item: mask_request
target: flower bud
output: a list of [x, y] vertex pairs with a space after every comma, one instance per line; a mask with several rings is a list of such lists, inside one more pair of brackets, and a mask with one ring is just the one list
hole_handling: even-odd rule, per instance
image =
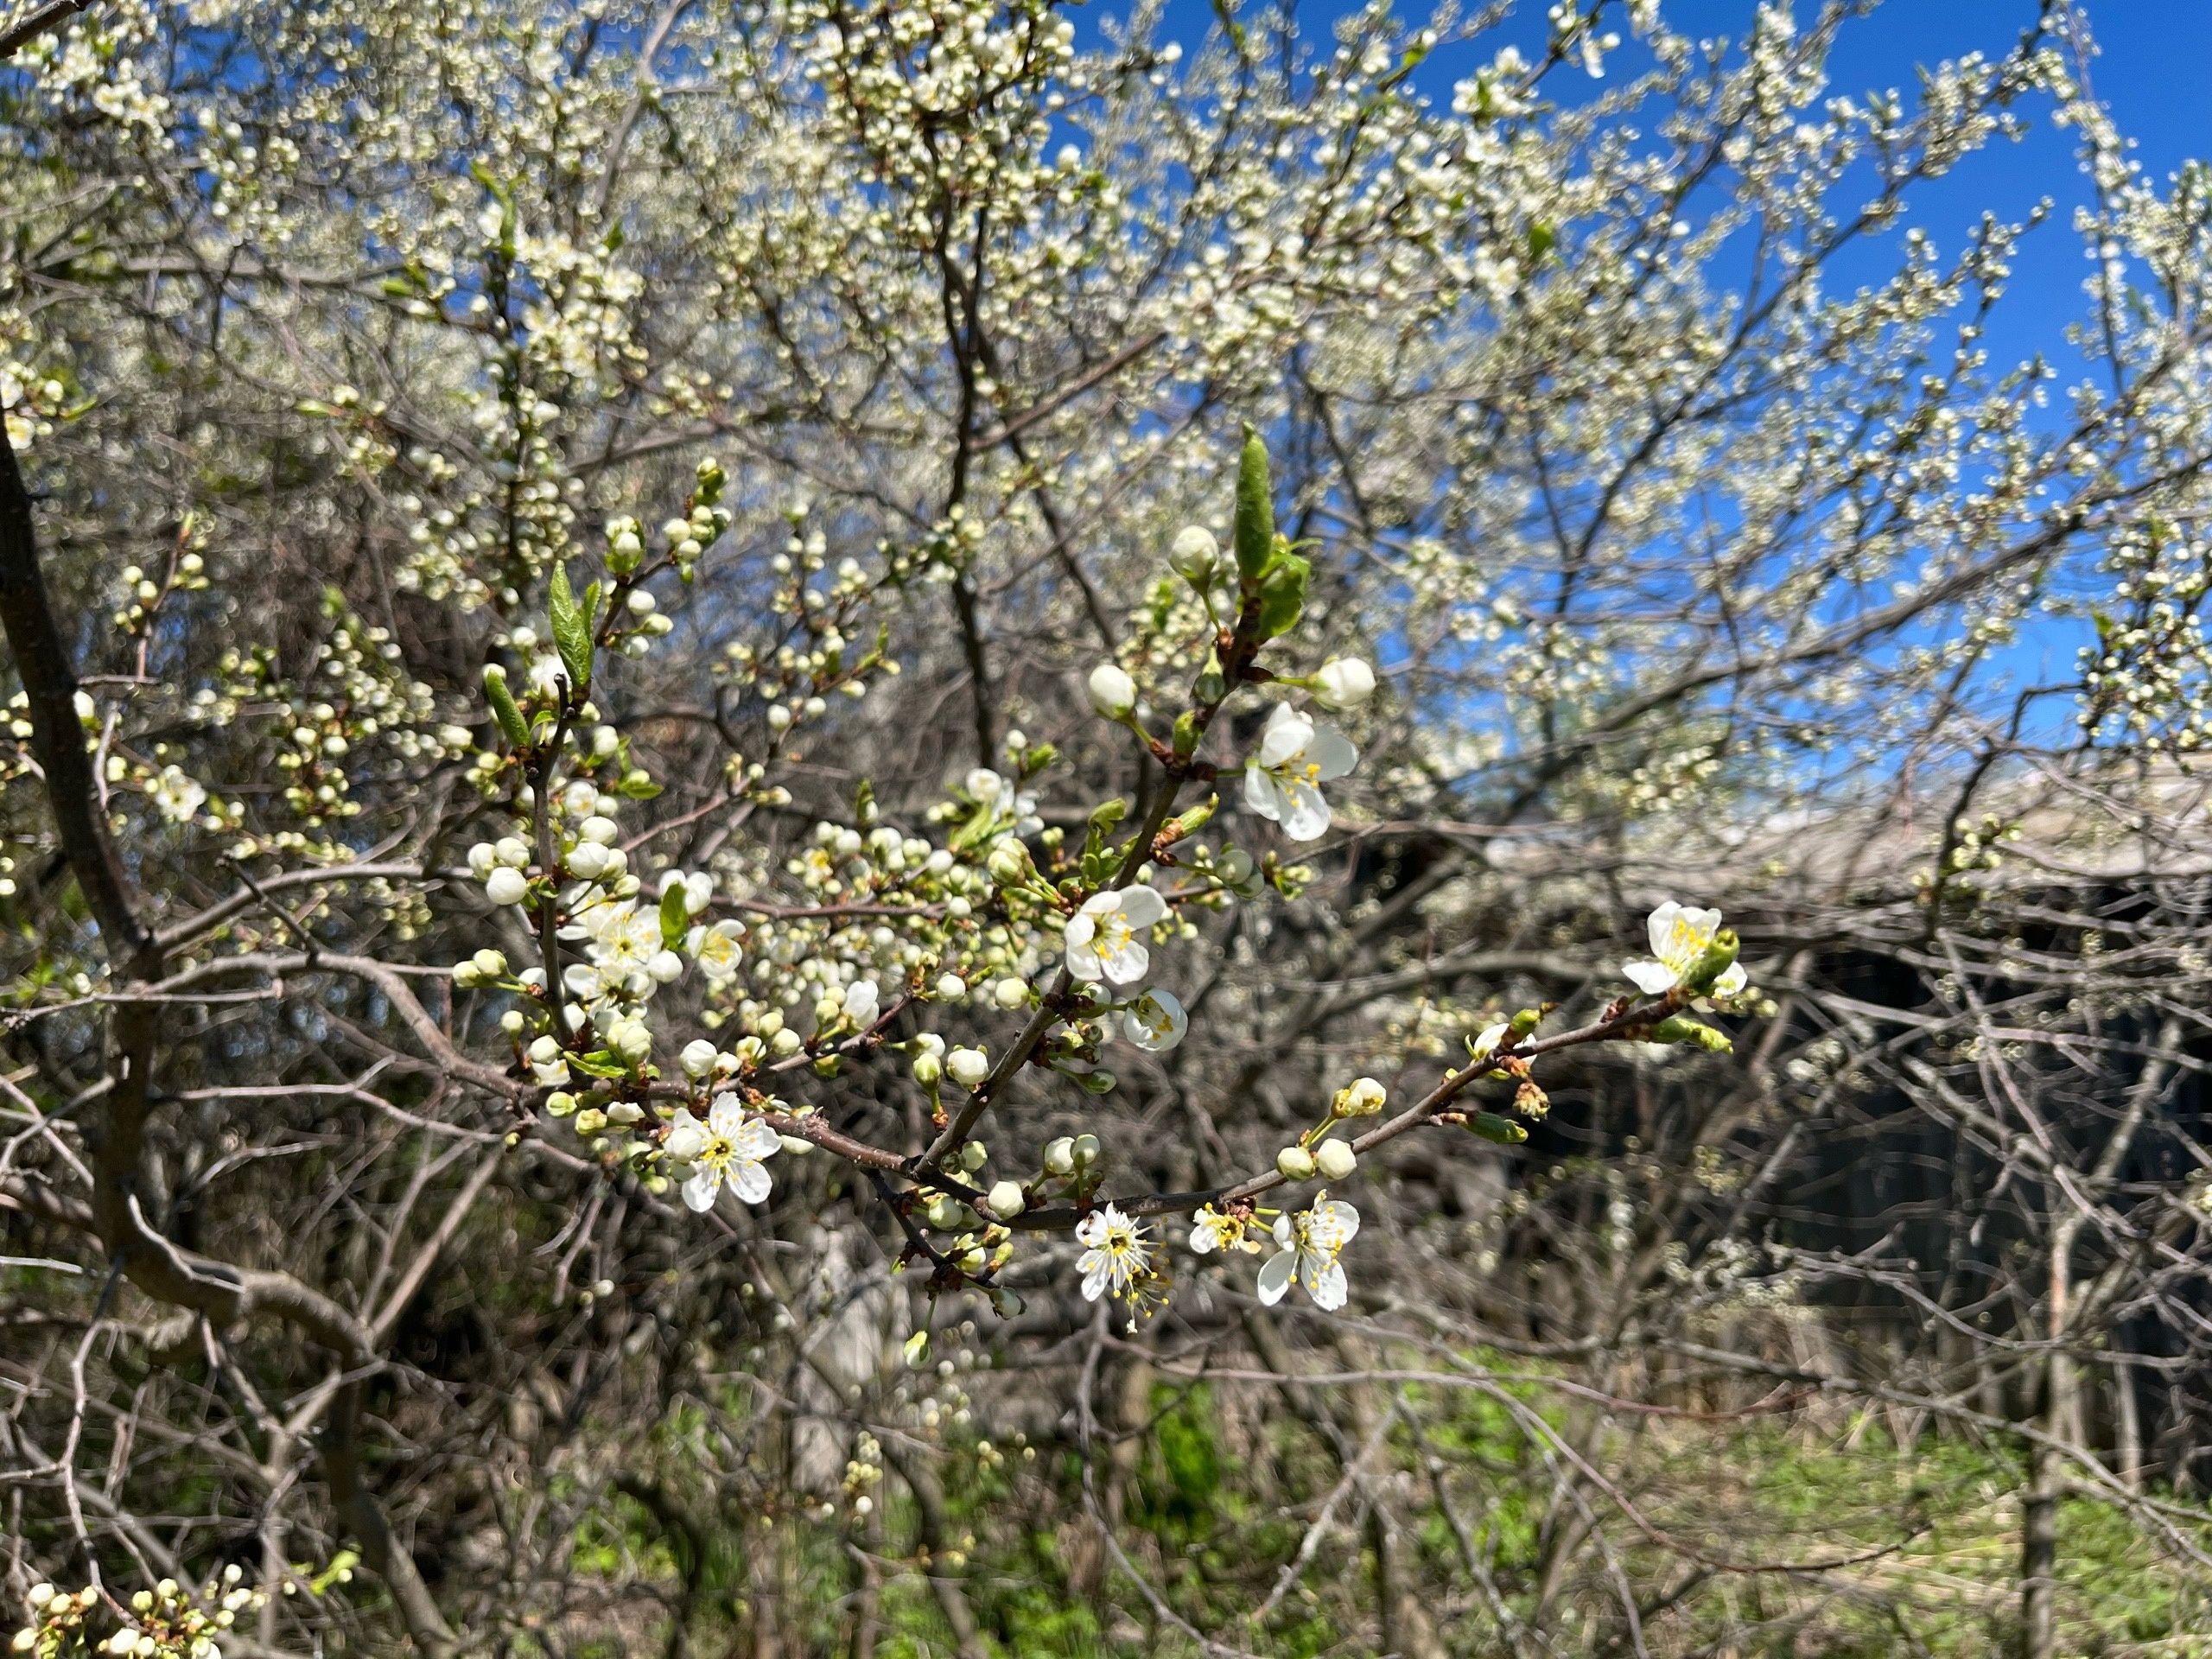
[[607, 1039], [609, 1050], [626, 1065], [634, 1066], [645, 1061], [652, 1053], [652, 1036], [646, 1027], [640, 1020], [619, 1020], [608, 1029]]
[[698, 1039], [688, 1043], [681, 1052], [680, 1063], [684, 1074], [696, 1080], [703, 1080], [713, 1073], [719, 1055], [715, 1044], [703, 1039]]
[[507, 973], [509, 965], [504, 953], [495, 949], [486, 948], [475, 953], [471, 961], [478, 975], [486, 979], [494, 979], [503, 976]]
[[1029, 988], [1027, 982], [1018, 976], [1009, 976], [998, 980], [993, 988], [994, 1000], [1001, 1009], [1011, 1011], [1023, 1007], [1028, 1001]]
[[566, 1117], [576, 1109], [577, 1102], [574, 1095], [566, 1091], [554, 1091], [547, 1096], [544, 1104], [547, 1114], [556, 1118]]
[[1340, 1138], [1330, 1137], [1323, 1141], [1313, 1154], [1313, 1161], [1320, 1174], [1331, 1180], [1342, 1181], [1352, 1173], [1357, 1165], [1357, 1156], [1351, 1146]]
[[704, 1149], [706, 1140], [704, 1128], [687, 1116], [672, 1125], [662, 1143], [661, 1152], [667, 1160], [676, 1163], [689, 1163], [696, 1160]]
[[944, 1074], [944, 1062], [938, 1055], [926, 1052], [914, 1055], [912, 1064], [912, 1072], [916, 1082], [925, 1089], [936, 1087]]
[[574, 1127], [579, 1136], [588, 1139], [599, 1134], [606, 1128], [607, 1121], [603, 1111], [595, 1108], [587, 1108], [576, 1113], [574, 1119]]
[[557, 1040], [550, 1034], [538, 1036], [530, 1046], [527, 1052], [529, 1059], [535, 1065], [544, 1065], [551, 1064], [561, 1056], [561, 1046]]
[[626, 1127], [641, 1121], [644, 1114], [642, 1109], [633, 1102], [618, 1101], [607, 1109], [607, 1116], [611, 1123]]
[[1071, 1173], [1075, 1166], [1072, 1137], [1063, 1136], [1048, 1142], [1043, 1154], [1043, 1167], [1049, 1175], [1064, 1176]]
[[1338, 1117], [1374, 1116], [1382, 1110], [1387, 1100], [1387, 1090], [1376, 1079], [1362, 1076], [1338, 1093], [1332, 1105]]
[[935, 995], [941, 1000], [950, 1001], [962, 1000], [967, 995], [968, 988], [964, 980], [957, 974], [948, 973], [940, 976], [935, 986]]
[[1091, 671], [1088, 683], [1089, 693], [1095, 710], [1104, 718], [1117, 721], [1127, 718], [1134, 710], [1136, 700], [1136, 687], [1131, 676], [1116, 664], [1101, 664]]
[[988, 1160], [988, 1154], [987, 1147], [981, 1141], [970, 1141], [962, 1147], [959, 1160], [963, 1168], [971, 1174], [978, 1171]]
[[787, 1057], [797, 1052], [803, 1046], [803, 1039], [798, 1031], [788, 1026], [778, 1030], [770, 1039], [771, 1051], [779, 1056]]
[[517, 869], [524, 868], [530, 861], [531, 855], [529, 845], [517, 836], [506, 836], [499, 839], [494, 845], [495, 857], [499, 864]]
[[1289, 1180], [1304, 1180], [1313, 1178], [1316, 1164], [1312, 1154], [1301, 1147], [1291, 1146], [1283, 1148], [1279, 1152], [1275, 1161], [1278, 1173]]
[[1372, 668], [1361, 658], [1344, 658], [1326, 663], [1313, 677], [1313, 698], [1322, 708], [1335, 711], [1353, 711], [1363, 707], [1372, 696], [1376, 683]]
[[1167, 559], [1171, 568], [1195, 586], [1203, 587], [1211, 579], [1218, 561], [1218, 542], [1207, 528], [1195, 524], [1184, 527], [1174, 537]]
[[606, 847], [589, 841], [580, 841], [568, 855], [567, 865], [571, 874], [583, 880], [594, 880], [606, 872], [610, 861], [609, 850]]
[[1077, 1169], [1085, 1168], [1097, 1160], [1101, 1153], [1101, 1144], [1096, 1135], [1086, 1133], [1074, 1137], [1071, 1149], [1073, 1163]]
[[990, 1066], [987, 1055], [981, 1050], [960, 1046], [950, 1051], [944, 1062], [947, 1073], [960, 1085], [972, 1090], [981, 1085], [989, 1075]]
[[518, 905], [527, 897], [529, 887], [527, 878], [518, 870], [503, 866], [493, 870], [486, 880], [486, 894], [493, 904], [503, 906]]
[[1032, 870], [1032, 861], [1027, 849], [1019, 839], [1010, 836], [1002, 837], [993, 844], [987, 860], [987, 868], [993, 880], [1001, 886], [1015, 886], [1027, 881]]
[[583, 819], [576, 831], [581, 841], [610, 847], [619, 836], [619, 828], [611, 818], [595, 813]]
[[1023, 1187], [1017, 1182], [1007, 1179], [995, 1184], [988, 1194], [988, 1204], [994, 1217], [1001, 1221], [1007, 1221], [1020, 1214], [1025, 1207]]

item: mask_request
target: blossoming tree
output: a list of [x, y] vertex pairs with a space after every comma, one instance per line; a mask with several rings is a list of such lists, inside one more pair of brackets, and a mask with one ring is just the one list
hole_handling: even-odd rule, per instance
[[[575, 1588], [620, 1494], [671, 1541], [671, 1652], [709, 1611], [714, 1536], [650, 1460], [710, 1468], [745, 1563], [721, 1611], [766, 1652], [798, 1629], [795, 1519], [860, 1541], [849, 1651], [875, 1641], [888, 1466], [913, 1514], [912, 1559], [963, 1653], [985, 1653], [909, 1373], [954, 1389], [978, 1330], [1090, 1345], [1074, 1383], [1084, 1510], [1162, 1638], [1219, 1647], [1121, 1550], [1124, 1470], [1096, 1491], [1091, 1389], [1111, 1344], [1149, 1355], [1235, 1317], [1374, 1517], [1378, 1633], [1389, 1650], [1438, 1652], [1386, 1491], [1287, 1371], [1274, 1316], [1337, 1315], [1357, 1342], [1402, 1289], [1437, 1283], [1402, 1200], [1409, 1146], [1445, 1186], [1531, 1141], [1580, 1065], [1719, 1065], [1739, 1027], [1790, 1034], [1713, 902], [1745, 888], [1745, 836], [1915, 769], [1988, 769], [2005, 641], [2078, 577], [2149, 582], [2204, 483], [2196, 178], [2150, 190], [2077, 83], [2075, 24], [1934, 73], [1920, 101], [1821, 99], [1834, 16], [1753, 12], [1742, 50], [1699, 46], [1643, 4], [1554, 6], [1541, 53], [1492, 47], [1476, 22], [1347, 16], [1330, 48], [1233, 7], [1189, 57], [1149, 8], [1090, 43], [1046, 0], [855, 10], [838, 1], [253, 8], [204, 1], [88, 16], [48, 7], [12, 35], [0, 603], [16, 685], [4, 763], [10, 1057], [0, 1200], [53, 1338], [13, 1382], [38, 1408], [8, 1429], [29, 1652], [550, 1648], [601, 1615]], [[2111, 379], [2045, 412], [2046, 370], [1991, 374], [1978, 341], [2022, 230], [1992, 219], [1947, 258], [1914, 233], [1880, 284], [1832, 296], [1823, 274], [2036, 100], [2080, 128], [2100, 206], [2096, 276]], [[2171, 605], [2107, 632], [2082, 702], [2093, 730], [2166, 679], [2122, 747], [2185, 753], [2200, 642]], [[1593, 1509], [1565, 1545], [1623, 1632], [1642, 1618]], [[406, 1543], [448, 1463], [474, 1529], [444, 1561]], [[1563, 1627], [1561, 1565], [1514, 1607], [1465, 1550], [1502, 1630]], [[1566, 1434], [1509, 1403], [1570, 1497], [1611, 1489]], [[1632, 49], [1631, 84], [1586, 105], [1553, 89]], [[1330, 1522], [1325, 1507], [1252, 1618], [1275, 1618]], [[515, 1448], [503, 1489], [453, 1448], [472, 1433]], [[1564, 850], [1501, 900], [1516, 839]], [[219, 1494], [175, 1528], [149, 1519], [195, 1480]], [[1805, 976], [1777, 920], [1768, 954], [1794, 991]]]

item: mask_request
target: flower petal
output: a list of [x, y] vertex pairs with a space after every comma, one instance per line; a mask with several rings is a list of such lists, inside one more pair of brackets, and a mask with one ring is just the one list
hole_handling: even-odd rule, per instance
[[[1133, 939], [1109, 957], [1100, 954], [1097, 959], [1104, 977], [1116, 985], [1134, 983], [1143, 979], [1148, 969], [1149, 958], [1147, 948]], [[1071, 955], [1071, 968], [1079, 976], [1084, 976], [1079, 969], [1073, 969], [1073, 960]]]
[[1260, 1270], [1257, 1281], [1257, 1294], [1263, 1305], [1273, 1306], [1281, 1300], [1290, 1287], [1297, 1262], [1295, 1251], [1284, 1250], [1273, 1256]]
[[1348, 1279], [1341, 1265], [1332, 1260], [1317, 1272], [1310, 1266], [1303, 1276], [1307, 1291], [1317, 1306], [1325, 1311], [1333, 1312], [1344, 1306], [1348, 1298]]
[[1314, 734], [1305, 752], [1306, 760], [1318, 768], [1317, 780], [1325, 783], [1346, 775], [1355, 768], [1358, 759], [1357, 748], [1339, 732], [1331, 726], [1320, 725], [1314, 728]]
[[1623, 964], [1623, 974], [1646, 995], [1661, 995], [1672, 988], [1676, 982], [1677, 976], [1674, 969], [1659, 962], [1633, 961]]
[[1260, 816], [1272, 820], [1279, 817], [1278, 798], [1274, 782], [1255, 758], [1248, 764], [1245, 773], [1244, 797], [1247, 808]]
[[1082, 1292], [1086, 1300], [1096, 1301], [1106, 1287], [1110, 1273], [1110, 1260], [1099, 1252], [1093, 1252], [1084, 1259], [1096, 1262], [1086, 1271], [1082, 1282]]
[[1257, 759], [1263, 767], [1279, 767], [1305, 750], [1315, 731], [1311, 719], [1287, 704], [1277, 704], [1263, 732]]
[[758, 1161], [781, 1151], [781, 1136], [761, 1120], [755, 1118], [744, 1122], [731, 1140], [738, 1158]]
[[734, 1093], [725, 1093], [715, 1096], [711, 1103], [709, 1117], [709, 1127], [715, 1135], [734, 1141], [746, 1126], [739, 1097]]
[[1167, 908], [1165, 899], [1155, 889], [1147, 886], [1138, 885], [1121, 890], [1119, 908], [1131, 928], [1147, 928], [1156, 924], [1165, 917]]
[[740, 1198], [749, 1205], [760, 1205], [770, 1196], [772, 1185], [772, 1178], [760, 1162], [747, 1159], [741, 1159], [734, 1163], [729, 1173], [733, 1189]]
[[1338, 1245], [1350, 1242], [1358, 1232], [1361, 1220], [1357, 1211], [1351, 1204], [1339, 1200], [1328, 1203], [1325, 1209], [1335, 1224]]
[[685, 1181], [681, 1189], [682, 1197], [688, 1208], [696, 1212], [703, 1212], [713, 1208], [720, 1185], [720, 1175], [714, 1171], [702, 1168]]
[[1301, 780], [1277, 783], [1276, 787], [1283, 807], [1279, 818], [1285, 835], [1294, 841], [1307, 841], [1318, 839], [1328, 833], [1332, 821], [1328, 804], [1317, 786]]
[[1668, 953], [1677, 917], [1681, 908], [1676, 901], [1669, 899], [1662, 902], [1649, 913], [1647, 930], [1649, 944], [1654, 957], [1663, 958]]

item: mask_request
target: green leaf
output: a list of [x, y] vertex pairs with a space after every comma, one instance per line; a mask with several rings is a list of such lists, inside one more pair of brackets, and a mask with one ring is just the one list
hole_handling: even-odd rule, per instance
[[1303, 610], [1311, 562], [1300, 555], [1283, 553], [1261, 581], [1257, 631], [1263, 640], [1277, 638], [1295, 626]]
[[1237, 486], [1233, 543], [1240, 575], [1246, 582], [1256, 582], [1274, 555], [1275, 537], [1268, 454], [1258, 432], [1247, 423]]
[[587, 1054], [570, 1054], [566, 1057], [571, 1069], [599, 1078], [613, 1078], [626, 1076], [629, 1068], [606, 1050], [598, 1050]]
[[675, 950], [689, 931], [690, 918], [686, 901], [686, 889], [682, 881], [672, 883], [662, 897], [659, 910], [660, 930], [664, 948]]
[[[581, 696], [589, 685], [593, 664], [593, 644], [591, 626], [586, 609], [578, 602], [563, 564], [556, 563], [553, 568], [550, 587], [550, 610], [551, 631], [573, 696]], [[595, 607], [596, 586], [591, 588]]]

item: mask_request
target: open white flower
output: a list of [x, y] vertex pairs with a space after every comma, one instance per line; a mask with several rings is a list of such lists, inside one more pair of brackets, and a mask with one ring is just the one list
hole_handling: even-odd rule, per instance
[[[764, 1160], [781, 1149], [781, 1136], [757, 1118], [745, 1118], [736, 1096], [726, 1093], [714, 1099], [700, 1146], [691, 1160], [696, 1169], [681, 1189], [684, 1202], [691, 1211], [703, 1212], [712, 1207], [721, 1187], [726, 1181], [740, 1198], [749, 1204], [760, 1204], [769, 1196], [772, 1184]], [[689, 1129], [700, 1127], [686, 1110], [677, 1111], [671, 1141], [680, 1139], [689, 1146]]]
[[1510, 1029], [1509, 1023], [1499, 1022], [1485, 1027], [1475, 1037], [1470, 1046], [1470, 1060], [1478, 1065], [1495, 1055]]
[[1142, 1051], [1161, 1053], [1173, 1048], [1181, 1041], [1188, 1027], [1188, 1018], [1179, 1001], [1167, 991], [1157, 988], [1147, 990], [1127, 1006], [1124, 1014], [1124, 1029], [1130, 1041]]
[[1278, 822], [1292, 840], [1313, 840], [1327, 833], [1331, 813], [1319, 785], [1348, 774], [1357, 764], [1357, 751], [1341, 734], [1286, 704], [1278, 704], [1269, 719], [1257, 752], [1248, 760], [1245, 775], [1246, 806], [1261, 816]]
[[1083, 1276], [1082, 1288], [1085, 1300], [1096, 1301], [1103, 1293], [1122, 1297], [1151, 1272], [1152, 1247], [1142, 1236], [1142, 1224], [1109, 1204], [1084, 1217], [1076, 1229], [1077, 1240], [1086, 1247], [1077, 1265]]
[[1141, 979], [1149, 967], [1149, 953], [1138, 936], [1165, 918], [1166, 903], [1152, 887], [1136, 886], [1094, 895], [1066, 925], [1064, 931], [1066, 966], [1077, 979], [1128, 984]]
[[1192, 1230], [1188, 1245], [1194, 1255], [1205, 1255], [1217, 1251], [1255, 1254], [1262, 1249], [1258, 1240], [1250, 1236], [1250, 1221], [1249, 1216], [1224, 1212], [1209, 1205], [1202, 1206], [1192, 1216]]
[[[1670, 899], [1661, 904], [1650, 914], [1648, 923], [1649, 941], [1655, 960], [1630, 961], [1623, 965], [1624, 975], [1647, 995], [1660, 995], [1673, 988], [1700, 961], [1712, 944], [1721, 920], [1720, 910], [1685, 907]], [[1732, 993], [1715, 985], [1723, 995]], [[1738, 975], [1738, 989], [1743, 982]]]
[[207, 798], [205, 788], [175, 765], [165, 766], [154, 780], [148, 792], [160, 813], [171, 823], [181, 823], [190, 821]]
[[1258, 1294], [1262, 1303], [1272, 1306], [1286, 1295], [1294, 1279], [1302, 1285], [1316, 1306], [1327, 1312], [1342, 1308], [1348, 1298], [1348, 1281], [1338, 1258], [1342, 1249], [1358, 1231], [1359, 1216], [1351, 1204], [1329, 1200], [1323, 1192], [1306, 1211], [1279, 1216], [1272, 1230], [1280, 1251], [1263, 1265], [1258, 1278]]
[[857, 980], [844, 989], [842, 1001], [843, 1013], [856, 1027], [865, 1028], [875, 1021], [880, 1011], [880, 989], [874, 980]]
[[742, 968], [742, 925], [734, 920], [724, 919], [708, 925], [694, 925], [685, 938], [685, 950], [694, 957], [709, 981], [718, 985], [734, 978]]

